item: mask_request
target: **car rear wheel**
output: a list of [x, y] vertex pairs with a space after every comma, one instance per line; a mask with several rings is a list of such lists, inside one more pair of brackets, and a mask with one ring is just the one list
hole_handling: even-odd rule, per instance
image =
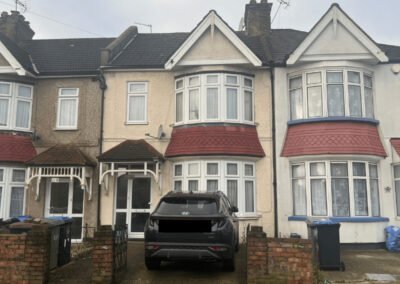
[[145, 264], [148, 270], [156, 270], [160, 268], [161, 261], [159, 260], [148, 258], [146, 256], [145, 260]]
[[235, 259], [233, 255], [232, 258], [224, 260], [223, 263], [223, 269], [226, 271], [232, 272], [235, 271]]

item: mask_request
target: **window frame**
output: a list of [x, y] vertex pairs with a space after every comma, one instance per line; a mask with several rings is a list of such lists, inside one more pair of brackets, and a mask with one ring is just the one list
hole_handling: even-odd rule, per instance
[[[0, 94], [0, 99], [7, 101], [7, 108], [6, 125], [0, 125], [0, 130], [9, 130], [26, 131], [30, 131], [31, 127], [32, 110], [33, 102], [33, 86], [27, 84], [12, 82], [0, 81], [1, 84], [5, 84], [9, 86], [9, 94]], [[18, 102], [24, 102], [29, 104], [28, 123], [27, 127], [17, 126], [17, 118]], [[21, 86], [26, 87], [30, 89], [30, 98], [19, 96], [19, 87]]]
[[[56, 129], [59, 130], [74, 130], [78, 129], [79, 108], [79, 97], [80, 89], [75, 87], [63, 87], [58, 89], [58, 97], [57, 116]], [[60, 125], [61, 111], [61, 102], [68, 100], [74, 100], [75, 102], [75, 123], [74, 125], [70, 125], [64, 126], [65, 125]], [[66, 90], [67, 89], [73, 89], [77, 92], [73, 95], [62, 95], [62, 90]]]
[[[219, 123], [223, 122], [232, 123], [241, 123], [254, 125], [255, 121], [255, 90], [254, 86], [255, 78], [249, 75], [225, 72], [206, 72], [197, 74], [177, 77], [175, 80], [175, 99], [174, 97], [175, 106], [174, 125], [178, 125], [202, 123]], [[217, 97], [216, 99], [218, 103], [217, 110], [217, 116], [215, 117], [208, 118], [207, 99], [208, 101], [208, 89], [217, 89]], [[228, 118], [227, 103], [227, 89], [234, 88], [237, 92], [236, 105], [236, 112], [237, 116], [234, 118]], [[194, 90], [198, 90], [199, 102], [199, 115], [198, 119], [190, 119], [190, 104], [189, 93]], [[246, 112], [245, 100], [247, 91], [251, 93], [251, 116], [252, 120], [247, 120], [245, 116]], [[183, 104], [182, 115], [182, 120], [177, 121], [177, 95], [182, 93], [182, 100]], [[234, 85], [227, 82], [228, 76], [235, 76], [237, 81]], [[198, 78], [198, 84], [193, 85], [189, 85], [189, 80], [195, 77]], [[215, 82], [208, 82], [208, 76], [216, 76], [217, 78]], [[181, 88], [177, 88], [178, 82], [182, 82]], [[245, 81], [250, 80], [251, 84]]]
[[[25, 214], [26, 204], [26, 200], [27, 196], [25, 188], [25, 182], [27, 173], [27, 169], [23, 167], [9, 167], [2, 165], [0, 167], [3, 171], [3, 178], [0, 182], [0, 188], [2, 188], [1, 198], [0, 203], [0, 218], [7, 219], [11, 218], [10, 214], [11, 206], [11, 200], [12, 192], [13, 188], [23, 188], [22, 212], [21, 215]], [[25, 174], [23, 181], [12, 181], [12, 175], [14, 170], [23, 170]]]
[[[293, 192], [293, 179], [298, 179], [293, 177], [292, 166], [297, 165], [304, 165], [305, 169], [306, 203], [307, 207], [306, 210], [307, 216], [318, 217], [336, 217], [347, 218], [370, 217], [379, 217], [382, 213], [380, 201], [381, 199], [381, 187], [380, 168], [378, 162], [374, 161], [362, 160], [357, 159], [353, 160], [346, 160], [326, 159], [324, 160], [316, 160], [298, 161], [290, 163], [290, 176], [292, 203], [293, 207], [292, 212], [294, 216], [305, 216], [303, 215], [296, 215], [294, 210], [295, 206], [295, 202]], [[349, 216], [333, 216], [333, 195], [332, 180], [335, 176], [332, 176], [331, 165], [334, 164], [347, 164], [347, 170], [348, 191], [349, 199]], [[368, 215], [356, 215], [355, 208], [355, 199], [354, 180], [365, 177], [354, 176], [353, 171], [353, 163], [364, 163], [366, 174], [365, 178], [366, 182], [367, 205]], [[311, 180], [314, 179], [325, 179], [326, 189], [326, 201], [327, 215], [314, 215], [312, 207], [311, 186]], [[379, 211], [379, 216], [374, 216], [372, 211], [371, 188], [370, 181], [373, 179], [378, 181]], [[311, 163], [325, 163], [325, 176], [311, 176]], [[376, 166], [378, 177], [374, 178], [370, 176], [369, 169], [370, 164]]]
[[[147, 124], [148, 122], [148, 103], [149, 83], [146, 81], [128, 81], [126, 87], [127, 85], [126, 108], [126, 124], [129, 125]], [[144, 99], [145, 108], [144, 113], [144, 118], [141, 120], [131, 120], [130, 117], [130, 99], [133, 97], [143, 97]], [[130, 86], [135, 84], [144, 84], [144, 88], [145, 88], [143, 92], [131, 92], [130, 90]]]
[[[398, 189], [400, 192], [400, 186], [397, 190], [396, 186], [396, 181], [399, 181], [400, 183], [400, 176], [398, 177], [396, 177], [395, 172], [395, 167], [400, 167], [400, 163], [394, 163], [392, 167], [393, 184], [394, 204], [394, 211], [396, 219], [400, 219], [400, 198], [399, 196], [399, 200], [397, 200], [397, 191]], [[398, 194], [400, 195], [400, 193]]]
[[[375, 87], [374, 80], [374, 74], [372, 71], [359, 67], [327, 67], [325, 68], [314, 68], [301, 71], [298, 71], [288, 74], [287, 84], [288, 100], [288, 115], [289, 121], [293, 121], [305, 119], [345, 117], [352, 118], [358, 118], [375, 119], [375, 95], [374, 91]], [[328, 85], [335, 84], [335, 83], [327, 83], [327, 72], [341, 72], [343, 80], [343, 92], [344, 114], [343, 116], [335, 116], [329, 115], [328, 104]], [[311, 73], [315, 73], [317, 72], [321, 72], [322, 104], [322, 116], [309, 116], [308, 96], [309, 98], [308, 89], [309, 85], [307, 81], [307, 75]], [[361, 116], [350, 116], [350, 104], [349, 86], [360, 86], [361, 106]], [[301, 97], [302, 117], [294, 118], [291, 105], [292, 101], [292, 92], [297, 89], [301, 89]], [[371, 90], [372, 116], [367, 116], [366, 101], [365, 96], [366, 93], [365, 88]], [[348, 75], [349, 72], [355, 72], [359, 74], [360, 78], [360, 83], [358, 84], [349, 82]], [[291, 89], [290, 86], [291, 79], [301, 78], [301, 88]], [[368, 87], [364, 81], [365, 75], [371, 79], [372, 87]]]
[[[188, 192], [189, 185], [189, 181], [196, 180], [198, 183], [199, 192], [207, 192], [207, 181], [212, 180], [218, 180], [218, 191], [224, 192], [227, 196], [227, 185], [228, 181], [233, 180], [237, 182], [237, 197], [239, 210], [238, 215], [243, 217], [250, 216], [255, 216], [257, 213], [257, 209], [256, 205], [257, 201], [256, 165], [255, 162], [249, 161], [226, 159], [199, 159], [191, 160], [180, 161], [173, 164], [172, 188], [175, 189], [175, 181], [182, 181], [182, 192]], [[251, 181], [253, 184], [253, 212], [245, 212], [246, 199], [245, 192], [245, 185], [246, 181]], [[214, 175], [207, 174], [207, 164], [211, 163], [215, 163], [218, 164], [218, 174]], [[198, 175], [188, 175], [189, 171], [189, 164], [198, 164], [200, 169]], [[237, 164], [237, 175], [227, 175], [227, 164]], [[182, 176], [175, 176], [175, 165], [182, 165], [182, 169], [185, 169]], [[251, 165], [253, 169], [253, 175], [249, 176], [245, 176], [245, 165]]]

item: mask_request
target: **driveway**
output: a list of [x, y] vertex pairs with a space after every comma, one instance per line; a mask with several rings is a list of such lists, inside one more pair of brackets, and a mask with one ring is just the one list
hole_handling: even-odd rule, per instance
[[[133, 241], [128, 243], [128, 270], [117, 278], [117, 283], [133, 284], [170, 283], [178, 284], [181, 283], [198, 284], [203, 283], [211, 284], [215, 283], [222, 284], [239, 284], [246, 283], [246, 274], [245, 247], [241, 246], [239, 251], [236, 255], [236, 272], [228, 272], [222, 271], [220, 263], [162, 263], [160, 270], [154, 271], [148, 271], [145, 266], [144, 261], [144, 243], [141, 241]], [[50, 272], [49, 283], [78, 284], [90, 283], [91, 271], [91, 258], [87, 257], [70, 263], [64, 266]]]
[[128, 269], [121, 281], [121, 283], [147, 283], [145, 284], [152, 283], [188, 283], [193, 284], [202, 283], [213, 284], [211, 283], [225, 284], [246, 283], [246, 278], [245, 247], [241, 246], [240, 250], [236, 255], [236, 272], [228, 272], [222, 271], [220, 263], [162, 263], [160, 270], [154, 271], [148, 271], [144, 264], [144, 246], [143, 242], [136, 241], [134, 242], [129, 242], [128, 249]]

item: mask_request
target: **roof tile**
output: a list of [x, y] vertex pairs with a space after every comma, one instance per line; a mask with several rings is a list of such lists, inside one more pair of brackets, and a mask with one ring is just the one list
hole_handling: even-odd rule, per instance
[[196, 127], [182, 128], [175, 128], [172, 133], [171, 141], [167, 148], [165, 155], [167, 157], [189, 156], [204, 155], [226, 155], [241, 156], [264, 157], [265, 155], [259, 140], [257, 132], [255, 127], [233, 126], [194, 126]]
[[6, 134], [0, 134], [0, 162], [25, 162], [31, 159], [36, 155], [36, 151], [29, 136], [10, 135]]
[[334, 154], [349, 154], [372, 155], [384, 157], [387, 156], [379, 136], [377, 126], [365, 123], [347, 122], [318, 122], [316, 123], [306, 123], [297, 125], [293, 125], [288, 128], [287, 134], [281, 156], [285, 157], [289, 157], [307, 155]]
[[50, 148], [39, 154], [35, 157], [28, 161], [27, 164], [33, 166], [95, 166], [96, 162], [94, 161], [85, 154], [77, 147], [73, 145], [57, 145]]

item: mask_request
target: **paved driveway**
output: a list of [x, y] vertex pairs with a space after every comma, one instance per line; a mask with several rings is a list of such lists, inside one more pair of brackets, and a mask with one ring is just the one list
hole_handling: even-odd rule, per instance
[[[246, 279], [245, 248], [242, 246], [236, 256], [236, 272], [226, 272], [221, 269], [221, 264], [217, 263], [163, 263], [159, 271], [148, 271], [144, 264], [144, 243], [139, 241], [128, 242], [128, 267], [127, 272], [118, 277], [118, 283], [140, 284], [171, 283], [177, 284], [181, 283], [190, 284], [196, 284], [201, 283], [212, 284], [216, 283], [221, 284], [239, 284], [246, 283]], [[50, 272], [50, 276], [49, 283], [78, 284], [90, 283], [91, 271], [91, 258], [88, 257], [71, 263]]]
[[216, 283], [221, 284], [240, 283], [246, 283], [245, 247], [241, 247], [239, 252], [236, 255], [236, 272], [228, 272], [222, 271], [220, 263], [162, 263], [160, 270], [154, 271], [148, 271], [144, 264], [144, 246], [143, 242], [130, 242], [128, 246], [128, 270], [121, 282], [122, 283], [172, 283], [176, 284], [181, 283], [190, 284], [205, 283], [209, 284]]

